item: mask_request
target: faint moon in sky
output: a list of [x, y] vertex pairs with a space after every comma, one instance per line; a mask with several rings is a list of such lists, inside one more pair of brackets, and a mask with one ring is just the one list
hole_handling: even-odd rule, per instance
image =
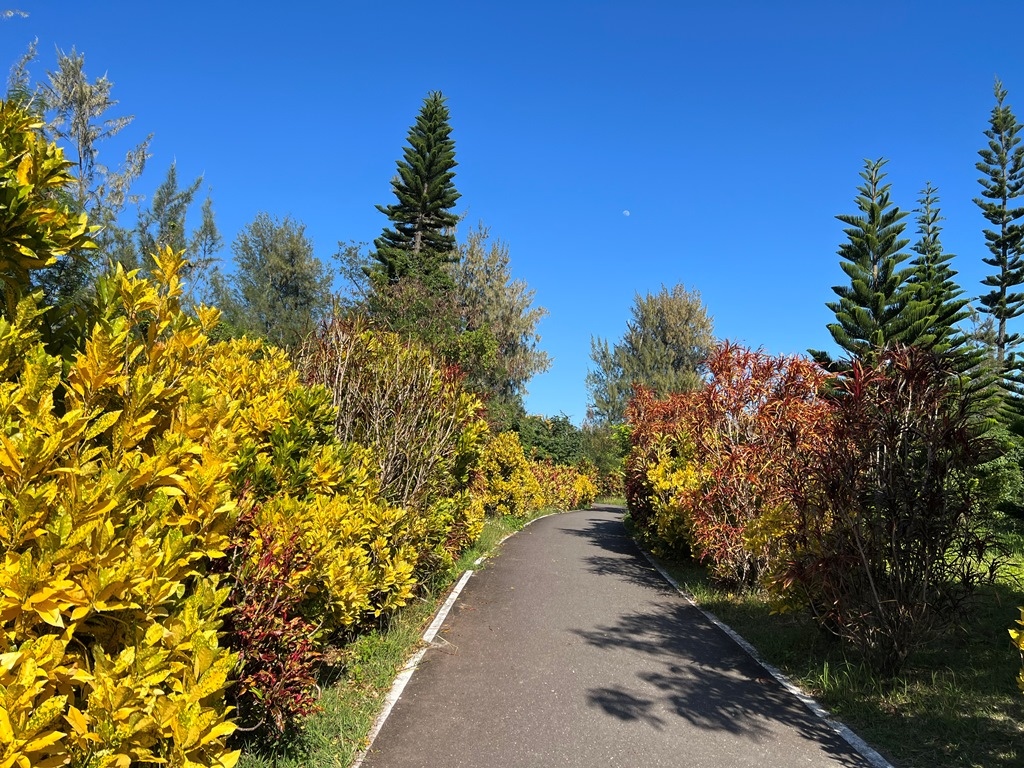
[[622, 214], [627, 217], [628, 217], [631, 215], [629, 210], [627, 209], [628, 210], [623, 210]]

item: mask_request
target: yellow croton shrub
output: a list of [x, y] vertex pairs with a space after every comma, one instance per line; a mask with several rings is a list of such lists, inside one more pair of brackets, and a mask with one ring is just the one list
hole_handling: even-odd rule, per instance
[[[256, 505], [256, 518], [283, 542], [296, 531], [311, 562], [292, 586], [306, 597], [308, 616], [329, 633], [403, 605], [413, 594], [419, 550], [428, 543], [422, 519], [382, 501], [371, 450], [330, 440], [303, 448], [301, 466], [283, 466], [279, 454], [290, 427], [310, 428], [310, 420], [297, 411], [302, 399], [314, 400], [282, 352], [246, 339], [211, 344], [206, 331], [216, 322], [216, 311], [201, 309], [195, 320], [179, 309], [181, 257], [167, 250], [156, 257], [153, 281], [119, 270], [99, 286], [99, 321], [63, 379], [60, 359], [46, 354], [32, 325], [38, 312], [32, 298], [25, 299], [12, 323], [0, 319], [0, 359], [7, 361], [0, 384], [0, 536], [6, 555], [0, 579], [0, 660], [2, 767], [58, 765], [119, 766], [163, 761], [172, 766], [232, 766], [238, 756], [224, 745], [233, 728], [223, 698], [236, 660], [218, 636], [229, 586], [207, 572], [207, 564], [223, 555], [240, 505]], [[271, 473], [270, 491], [262, 496], [250, 489], [246, 479]]]
[[169, 251], [156, 255], [154, 281], [118, 270], [99, 285], [96, 320], [80, 352], [68, 362], [47, 353], [38, 338], [36, 297], [22, 298], [13, 317], [0, 319], [0, 541], [3, 551], [0, 592], [0, 767], [121, 766], [153, 762], [179, 766], [233, 766], [238, 756], [224, 745], [233, 727], [227, 720], [224, 693], [235, 659], [219, 642], [218, 630], [227, 589], [205, 573], [204, 562], [221, 555], [236, 512], [228, 488], [235, 438], [232, 426], [238, 403], [195, 379], [214, 353], [204, 331], [217, 313], [206, 309], [194, 320], [179, 310], [181, 257]]
[[238, 440], [233, 485], [236, 495], [255, 506], [255, 521], [261, 529], [275, 532], [268, 542], [254, 541], [249, 557], [260, 560], [265, 546], [281, 546], [296, 536], [311, 565], [289, 576], [292, 588], [307, 597], [304, 613], [326, 635], [400, 606], [410, 599], [417, 582], [413, 572], [424, 543], [420, 522], [408, 510], [385, 502], [381, 493], [377, 465], [372, 450], [354, 443], [340, 444], [334, 436], [335, 412], [328, 392], [321, 387], [304, 387], [284, 351], [242, 338], [217, 345], [209, 367], [197, 378], [202, 387], [223, 391], [238, 408], [233, 427]]
[[522, 516], [544, 506], [544, 493], [524, 453], [518, 435], [513, 432], [503, 432], [493, 437], [487, 444], [482, 453], [479, 464], [475, 491], [488, 515], [500, 516], [505, 515]]
[[[402, 605], [412, 596], [423, 563], [448, 559], [480, 531], [483, 506], [461, 486], [437, 496], [426, 514], [395, 505], [382, 493], [378, 453], [373, 447], [340, 443], [335, 435], [337, 411], [325, 389], [303, 386], [285, 353], [252, 340], [211, 341], [219, 312], [201, 307], [191, 316], [180, 305], [184, 259], [169, 249], [155, 255], [149, 278], [118, 268], [100, 280], [77, 333], [57, 356], [43, 343], [44, 309], [31, 289], [31, 273], [91, 247], [89, 222], [61, 207], [59, 191], [73, 181], [61, 150], [42, 138], [38, 120], [0, 102], [0, 439], [0, 768], [169, 766], [173, 768], [232, 768], [239, 756], [226, 743], [235, 728], [225, 696], [238, 662], [223, 633], [233, 572], [223, 565], [240, 512], [252, 510], [261, 526], [276, 535], [255, 543], [250, 554], [298, 538], [309, 566], [291, 576], [309, 619], [325, 636]], [[474, 457], [483, 429], [465, 428], [454, 456]], [[471, 470], [459, 464], [452, 480], [458, 487]]]

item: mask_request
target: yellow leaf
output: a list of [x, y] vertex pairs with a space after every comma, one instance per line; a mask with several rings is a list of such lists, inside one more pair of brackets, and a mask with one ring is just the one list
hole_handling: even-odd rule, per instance
[[85, 735], [89, 730], [89, 721], [83, 713], [72, 705], [64, 717], [78, 735]]
[[226, 721], [222, 721], [211, 728], [209, 732], [201, 739], [201, 744], [206, 744], [230, 735], [235, 731], [237, 727], [234, 723]]
[[153, 646], [161, 642], [165, 635], [165, 631], [162, 625], [153, 623], [146, 632], [145, 637], [145, 641], [148, 645]]
[[22, 656], [22, 651], [14, 651], [16, 652], [11, 652], [0, 654], [0, 672], [10, 671]]
[[11, 470], [12, 474], [20, 476], [22, 472], [22, 464], [19, 458], [17, 448], [2, 434], [0, 434], [0, 465], [0, 469], [7, 469]]
[[34, 607], [34, 611], [38, 614], [43, 621], [52, 626], [64, 629], [64, 623], [59, 608], [51, 603], [44, 603]]
[[67, 701], [67, 696], [56, 696], [47, 700], [34, 710], [25, 727], [24, 731], [27, 733], [33, 733], [45, 727], [55, 720], [61, 713]]
[[11, 722], [6, 708], [0, 708], [0, 744], [11, 744], [14, 740], [14, 735]]
[[26, 152], [19, 163], [16, 173], [16, 177], [19, 184], [27, 186], [30, 184], [30, 174], [33, 168], [33, 158], [31, 153]]
[[77, 622], [86, 617], [92, 611], [92, 607], [88, 605], [75, 607], [71, 615], [71, 622]]
[[66, 734], [59, 731], [49, 731], [41, 736], [28, 742], [23, 749], [30, 753], [42, 750], [54, 744], [64, 738]]

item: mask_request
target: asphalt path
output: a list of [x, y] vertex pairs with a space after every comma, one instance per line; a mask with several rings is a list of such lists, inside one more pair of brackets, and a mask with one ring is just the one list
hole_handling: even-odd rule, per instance
[[366, 756], [364, 768], [611, 766], [629, 767], [864, 766], [870, 765], [660, 577], [625, 533], [618, 510], [591, 510], [552, 516], [537, 521], [502, 544], [499, 554], [473, 575]]

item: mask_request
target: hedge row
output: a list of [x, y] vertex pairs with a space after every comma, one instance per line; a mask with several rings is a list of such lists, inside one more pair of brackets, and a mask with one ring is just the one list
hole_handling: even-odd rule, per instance
[[508, 515], [523, 516], [533, 510], [548, 508], [566, 511], [585, 507], [594, 501], [598, 488], [590, 474], [575, 467], [555, 464], [549, 461], [532, 461], [526, 457], [518, 435], [513, 432], [503, 432], [489, 441], [480, 459], [475, 490], [488, 515]]
[[724, 343], [709, 360], [710, 379], [702, 390], [659, 400], [641, 387], [629, 407], [633, 445], [627, 464], [627, 499], [637, 526], [665, 551], [693, 555], [707, 563], [716, 578], [733, 586], [767, 588], [783, 608], [808, 608], [827, 630], [848, 641], [878, 672], [895, 673], [914, 649], [960, 621], [965, 600], [978, 585], [993, 578], [998, 564], [988, 516], [992, 500], [983, 498], [985, 463], [996, 455], [986, 429], [983, 392], [939, 354], [897, 345], [877, 352], [870, 362], [855, 361], [849, 373], [834, 377], [806, 358], [773, 356]]
[[[59, 323], [31, 289], [33, 272], [92, 248], [87, 220], [60, 205], [70, 166], [59, 148], [43, 140], [38, 121], [10, 104], [0, 104], [0, 274], [5, 295], [0, 311], [0, 540], [5, 552], [0, 578], [0, 766], [234, 766], [239, 754], [228, 741], [239, 727], [273, 739], [315, 707], [317, 665], [327, 649], [410, 599], [419, 582], [450, 566], [481, 529], [485, 510], [502, 511], [493, 500], [505, 493], [480, 467], [482, 456], [502, 451], [500, 440], [490, 446], [479, 402], [425, 352], [390, 335], [332, 325], [315, 338], [296, 368], [281, 351], [248, 340], [212, 341], [218, 311], [200, 307], [194, 316], [181, 307], [183, 258], [169, 249], [155, 255], [150, 277], [116, 269], [101, 280], [73, 323]], [[585, 480], [558, 475], [548, 496], [521, 499], [515, 513], [556, 498], [577, 504], [590, 493]]]

